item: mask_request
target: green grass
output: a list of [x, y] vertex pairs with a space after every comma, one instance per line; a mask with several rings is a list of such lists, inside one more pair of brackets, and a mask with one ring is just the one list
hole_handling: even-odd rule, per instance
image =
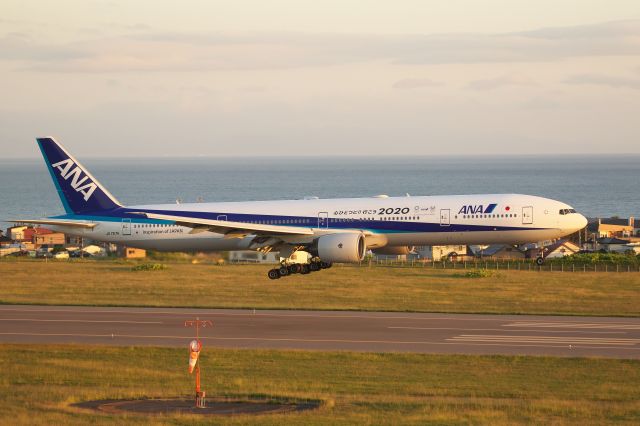
[[[311, 412], [216, 419], [225, 424], [417, 424], [639, 424], [640, 418], [640, 362], [628, 360], [501, 356], [425, 355], [411, 354], [366, 354], [342, 352], [321, 352], [211, 349], [205, 347], [202, 353], [203, 389], [210, 395], [246, 396], [257, 394], [289, 398], [318, 399], [324, 402], [320, 408]], [[0, 362], [3, 367], [0, 379], [0, 424], [96, 424], [148, 423], [197, 424], [197, 417], [182, 415], [150, 419], [133, 416], [98, 414], [69, 406], [76, 402], [101, 399], [190, 396], [193, 391], [193, 377], [187, 374], [187, 349], [163, 348], [145, 348], [85, 347], [69, 345], [1, 345]]]
[[342, 266], [304, 276], [297, 275], [273, 281], [266, 278], [267, 265], [231, 265], [219, 266], [203, 264], [169, 263], [164, 270], [134, 272], [131, 268], [139, 263], [122, 261], [0, 261], [0, 304], [52, 304], [138, 306], [157, 306], [347, 310], [370, 310], [444, 312], [634, 316], [640, 316], [640, 273], [625, 273], [498, 271], [488, 277], [466, 278], [461, 270], [442, 270], [427, 268], [354, 267]]

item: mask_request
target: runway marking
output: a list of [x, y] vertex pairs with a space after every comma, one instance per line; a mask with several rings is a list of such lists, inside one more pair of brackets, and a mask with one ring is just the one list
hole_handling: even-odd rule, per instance
[[[299, 342], [336, 343], [370, 343], [393, 344], [442, 344], [442, 342], [410, 341], [363, 340], [337, 339], [315, 339], [293, 338], [246, 337], [239, 337], [201, 336], [200, 339], [215, 340], [238, 340], [261, 341], [288, 341]], [[72, 333], [31, 333], [9, 332], [0, 332], [0, 335], [37, 336], [52, 336], [75, 337], [99, 337], [142, 338], [153, 339], [157, 338], [172, 339], [194, 339], [190, 336], [154, 335], [107, 334], [94, 334]]]
[[[569, 349], [567, 344], [553, 343], [544, 345], [533, 342], [501, 342], [497, 343], [487, 342], [448, 341], [444, 342], [408, 341], [383, 341], [320, 339], [267, 338], [259, 337], [200, 337], [204, 340], [214, 341], [218, 340], [225, 341], [238, 341], [242, 340], [249, 341], [282, 342], [319, 343], [350, 343], [354, 344], [363, 343], [420, 345], [453, 345], [476, 346], [521, 347], [546, 348]], [[57, 333], [13, 333], [7, 332], [0, 335], [55, 337], [83, 337], [110, 338], [114, 341], [116, 338], [135, 339], [154, 339], [158, 338], [188, 340], [194, 337], [176, 336], [158, 336], [136, 335], [104, 334], [79, 334]], [[640, 348], [616, 345], [617, 346], [590, 346], [586, 344], [574, 345], [572, 349], [594, 349], [598, 350], [609, 349], [632, 351], [640, 351]], [[340, 348], [321, 348], [324, 350], [340, 350]], [[375, 351], [375, 349], [368, 349], [368, 351]]]
[[[194, 308], [190, 311], [180, 312], [180, 310], [190, 308], [167, 308], [171, 310], [154, 311], [152, 307], [146, 308], [150, 310], [138, 311], [115, 308], [111, 310], [102, 308], [90, 309], [86, 307], [59, 309], [37, 309], [11, 308], [0, 305], [0, 311], [34, 312], [77, 313], [152, 315], [169, 315], [181, 317], [187, 315], [237, 316], [256, 317], [254, 316], [288, 318], [292, 317], [325, 318], [351, 318], [391, 320], [418, 320], [422, 321], [437, 320], [462, 321], [481, 321], [508, 322], [517, 323], [518, 321], [507, 317], [507, 315], [457, 313], [445, 314], [450, 316], [417, 316], [421, 313], [408, 313], [404, 315], [375, 315], [363, 313], [346, 314], [347, 311], [330, 314], [337, 311], [327, 311], [327, 313], [314, 313], [302, 311], [298, 313], [284, 313], [290, 311], [284, 310], [280, 313], [266, 311], [257, 311], [253, 313], [252, 309], [240, 310], [228, 309], [236, 312], [221, 312], [227, 308]], [[640, 321], [636, 324], [630, 323], [625, 324], [640, 327]], [[538, 324], [546, 324], [546, 320], [538, 320]], [[491, 316], [487, 318], [481, 318], [477, 315]], [[558, 323], [557, 319], [548, 322], [551, 323]], [[623, 323], [600, 323], [613, 325]], [[581, 323], [573, 321], [576, 325]], [[24, 305], [28, 306], [38, 306], [36, 305]], [[594, 319], [590, 319], [592, 324]]]
[[507, 330], [495, 328], [475, 328], [443, 327], [422, 327], [400, 326], [388, 326], [387, 329], [397, 329], [420, 330], [453, 330], [476, 331], [491, 331], [514, 332], [529, 332], [552, 333], [574, 333], [597, 334], [628, 334], [623, 331], [580, 331], [572, 330], [568, 331], [548, 330], [542, 330], [538, 331], [534, 330]]
[[611, 345], [615, 345], [634, 346], [640, 343], [640, 339], [624, 338], [602, 338], [588, 337], [566, 336], [516, 336], [494, 335], [461, 335], [446, 339], [448, 341], [481, 342], [508, 342], [531, 343], [555, 343], [574, 344]]
[[640, 324], [618, 323], [601, 323], [563, 322], [535, 322], [524, 321], [520, 322], [515, 322], [502, 325], [505, 327], [520, 327], [543, 328], [571, 328], [594, 329], [613, 329], [636, 330], [640, 330]]
[[115, 320], [86, 320], [64, 319], [44, 319], [22, 318], [0, 318], [0, 321], [9, 321], [32, 322], [61, 322], [84, 323], [112, 323], [135, 324], [163, 324], [163, 321], [137, 321]]
[[[351, 315], [343, 313], [329, 314], [297, 313], [273, 313], [262, 311], [253, 311], [248, 309], [244, 312], [220, 312], [223, 308], [216, 310], [216, 308], [203, 308], [195, 311], [177, 312], [178, 310], [187, 308], [169, 308], [177, 311], [144, 311], [96, 309], [52, 309], [31, 309], [5, 308], [0, 305], [0, 312], [5, 311], [28, 312], [48, 312], [74, 314], [79, 313], [112, 314], [155, 315], [170, 315], [179, 317], [193, 315], [232, 316], [291, 318], [299, 317], [306, 318], [326, 318], [349, 319], [353, 318], [362, 319], [374, 319], [431, 320], [474, 321], [500, 321], [504, 318], [480, 318], [472, 317], [464, 318], [454, 317], [455, 315], [462, 316], [466, 315], [470, 316], [479, 314], [457, 314], [451, 313], [452, 317], [436, 317], [414, 316], [421, 313], [409, 313], [404, 316], [398, 316], [355, 314]], [[282, 312], [292, 312], [283, 309]]]

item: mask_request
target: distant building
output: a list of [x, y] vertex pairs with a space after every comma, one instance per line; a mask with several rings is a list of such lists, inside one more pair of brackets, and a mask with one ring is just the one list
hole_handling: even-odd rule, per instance
[[66, 238], [65, 244], [69, 246], [82, 246], [84, 242], [84, 241], [83, 237], [74, 236], [65, 234], [65, 240]]
[[255, 251], [231, 251], [228, 253], [230, 262], [242, 262], [265, 263], [278, 263], [280, 259], [279, 257], [279, 253], [275, 252], [263, 253]]
[[602, 238], [597, 240], [597, 245], [598, 249], [608, 252], [617, 253], [624, 253], [630, 250], [630, 241], [625, 239], [615, 238]]
[[123, 245], [119, 245], [117, 249], [117, 253], [118, 257], [130, 259], [137, 258], [146, 258], [146, 250], [129, 247]]
[[489, 258], [494, 260], [511, 259], [525, 259], [525, 253], [516, 247], [512, 245], [504, 244], [495, 244], [482, 249], [474, 254], [483, 258]]
[[630, 243], [625, 246], [628, 249], [624, 252], [632, 252], [637, 255], [640, 254], [640, 243], [638, 242], [634, 242], [636, 243]]
[[[66, 234], [45, 230], [49, 232], [42, 233], [38, 232], [34, 232], [32, 235], [32, 241], [36, 248], [40, 247], [44, 245], [51, 246], [60, 245], [64, 245], [66, 240], [65, 235]], [[34, 229], [39, 229], [38, 227]]]
[[598, 237], [603, 238], [610, 237], [627, 238], [636, 235], [638, 235], [640, 224], [636, 224], [634, 217], [629, 217], [628, 219], [620, 218], [598, 218], [597, 227], [595, 231]]
[[462, 261], [472, 251], [465, 245], [437, 245], [435, 246], [418, 246], [415, 250], [421, 258], [431, 260], [439, 261], [444, 258], [448, 260], [453, 258], [457, 258]]
[[65, 244], [65, 238], [63, 233], [55, 233], [49, 229], [41, 227], [14, 226], [8, 229], [8, 233], [11, 240], [18, 242], [32, 243], [36, 246], [44, 244]]
[[9, 228], [7, 233], [9, 238], [14, 241], [24, 241], [25, 239], [24, 231], [27, 229], [27, 226], [15, 226]]
[[572, 241], [566, 240], [561, 240], [544, 247], [536, 248], [530, 248], [525, 252], [526, 258], [536, 258], [543, 254], [543, 257], [549, 259], [560, 258], [578, 253], [580, 251], [580, 247]]

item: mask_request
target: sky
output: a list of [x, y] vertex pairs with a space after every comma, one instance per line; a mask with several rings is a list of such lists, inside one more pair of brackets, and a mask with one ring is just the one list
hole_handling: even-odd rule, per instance
[[59, 0], [55, 1], [3, 0], [0, 26], [0, 158], [38, 158], [35, 136], [54, 136], [77, 157], [137, 157], [367, 155], [417, 155], [640, 154], [640, 1], [542, 0], [427, 1], [279, 0], [263, 1]]

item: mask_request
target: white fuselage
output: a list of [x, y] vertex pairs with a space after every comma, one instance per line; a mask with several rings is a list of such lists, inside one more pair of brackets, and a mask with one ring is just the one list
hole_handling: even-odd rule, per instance
[[[210, 219], [312, 229], [313, 235], [288, 235], [280, 238], [288, 244], [306, 244], [321, 235], [340, 232], [362, 232], [365, 236], [367, 247], [438, 245], [445, 244], [484, 244], [501, 243], [516, 244], [556, 239], [582, 229], [586, 224], [586, 219], [565, 203], [540, 197], [514, 194], [471, 195], [295, 200], [127, 206], [126, 211], [147, 211], [184, 216], [205, 217]], [[89, 216], [85, 215], [66, 215], [59, 217], [96, 223], [92, 229], [81, 229], [62, 226], [52, 226], [63, 232], [99, 241], [121, 243], [131, 247], [169, 251], [218, 251], [250, 249], [256, 235], [244, 235], [238, 238], [230, 238], [225, 235], [178, 225], [172, 221], [112, 215]]]

